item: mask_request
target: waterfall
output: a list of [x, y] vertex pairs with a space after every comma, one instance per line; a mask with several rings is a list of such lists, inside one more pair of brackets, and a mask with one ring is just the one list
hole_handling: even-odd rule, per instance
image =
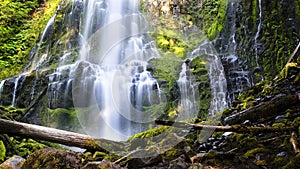
[[15, 105], [15, 101], [17, 96], [16, 92], [17, 94], [17, 89], [19, 81], [21, 77], [22, 76], [17, 76], [14, 80], [14, 86], [12, 98], [11, 105], [13, 108]]
[[[199, 47], [192, 52], [190, 58], [193, 59], [197, 57], [202, 57], [200, 58], [207, 62], [206, 66], [208, 70], [209, 80], [210, 78], [211, 99], [209, 114], [210, 117], [215, 117], [216, 113], [222, 111], [223, 109], [228, 107], [227, 94], [227, 82], [225, 72], [222, 64], [218, 54], [211, 42], [205, 41], [199, 45]], [[218, 121], [220, 119], [213, 119], [214, 121]]]
[[[260, 44], [258, 43], [258, 39], [260, 35], [261, 31], [262, 19], [262, 4], [261, 0], [258, 0], [259, 14], [258, 24], [257, 27], [257, 31], [254, 38], [254, 42], [255, 56], [255, 61], [257, 68], [261, 69], [258, 61], [259, 57], [258, 55], [259, 53]], [[264, 78], [262, 74], [260, 76], [261, 81], [262, 80], [264, 80]]]
[[224, 29], [221, 33], [219, 40], [221, 41], [220, 51], [220, 55], [226, 74], [227, 79], [228, 97], [229, 104], [231, 104], [231, 101], [235, 99], [236, 95], [239, 95], [243, 91], [253, 85], [252, 76], [246, 59], [239, 56], [238, 57], [237, 50], [236, 34], [237, 30], [236, 23], [237, 16], [236, 15], [236, 11], [238, 3], [236, 0], [231, 0], [227, 2], [226, 20]]
[[199, 110], [199, 106], [197, 102], [198, 101], [199, 101], [198, 95], [199, 97], [199, 92], [197, 88], [198, 87], [194, 81], [193, 82], [193, 78], [188, 75], [188, 68], [189, 68], [188, 64], [184, 62], [182, 65], [182, 68], [178, 78], [177, 83], [179, 87], [180, 91], [180, 97], [179, 108], [180, 106], [179, 114], [177, 118], [177, 120], [183, 120], [191, 118], [196, 116]]
[[[227, 82], [224, 69], [218, 54], [214, 47], [211, 43], [207, 41], [207, 40], [200, 44], [198, 48], [194, 50], [191, 54], [190, 59], [194, 59], [199, 56], [202, 60], [206, 61], [206, 66], [207, 68], [210, 81], [211, 96], [211, 100], [210, 105], [208, 116], [204, 124], [214, 125], [218, 125], [220, 121], [221, 116], [217, 114], [217, 113], [222, 111], [223, 109], [228, 107], [227, 92]], [[214, 129], [203, 131], [199, 134], [199, 141], [206, 141], [211, 135], [214, 131]]]
[[[146, 129], [148, 124], [151, 120], [145, 118], [143, 107], [150, 106], [155, 103], [152, 95], [159, 95], [159, 87], [156, 81], [146, 69], [148, 59], [159, 56], [158, 52], [152, 46], [153, 42], [147, 37], [147, 23], [143, 15], [138, 12], [138, 1], [134, 1], [130, 0], [121, 2], [113, 0], [107, 1], [93, 1], [84, 1], [84, 15], [83, 20], [80, 56], [72, 73], [73, 83], [73, 96], [74, 104], [77, 109], [78, 118], [86, 133], [92, 136], [116, 140], [124, 140], [135, 133], [140, 132]], [[90, 110], [87, 115], [85, 111], [88, 107]]]
[[45, 50], [44, 48], [43, 54], [39, 53], [41, 52], [41, 47], [42, 47], [45, 40], [47, 36], [48, 34], [49, 36], [49, 31], [51, 30], [54, 23], [54, 18], [55, 20], [56, 15], [53, 15], [46, 25], [46, 26], [43, 32], [37, 45], [37, 48], [35, 54], [33, 56], [31, 63], [24, 69], [28, 69], [28, 72], [31, 72], [36, 69], [40, 68], [41, 64], [47, 59], [47, 49]]
[[[26, 84], [32, 84], [25, 89], [30, 97], [29, 102], [22, 106], [28, 106], [39, 95], [40, 89], [47, 89], [46, 99], [39, 99], [38, 105], [43, 105], [42, 110], [48, 110], [49, 114], [43, 123], [52, 123], [43, 125], [58, 125], [53, 127], [69, 126], [69, 124], [57, 124], [52, 121], [50, 113], [58, 111], [64, 112], [75, 110], [81, 128], [80, 132], [96, 137], [114, 140], [125, 140], [132, 135], [153, 127], [153, 121], [166, 112], [152, 112], [148, 110], [157, 106], [161, 111], [167, 103], [164, 89], [161, 84], [166, 87], [165, 79], [159, 80], [151, 74], [150, 60], [161, 58], [160, 54], [156, 48], [155, 43], [149, 36], [149, 25], [144, 15], [139, 12], [139, 0], [124, 0], [120, 2], [115, 0], [84, 0], [82, 1], [73, 1], [62, 21], [65, 34], [61, 34], [56, 40], [51, 41], [46, 39], [49, 33], [52, 26], [56, 15], [51, 18], [41, 36], [34, 54], [34, 58], [26, 73]], [[207, 62], [207, 68], [211, 85], [212, 101], [210, 105], [209, 116], [213, 116], [227, 106], [226, 97], [226, 81], [223, 68], [211, 44], [205, 41], [196, 49], [192, 53], [189, 59], [200, 57]], [[184, 120], [195, 117], [199, 111], [199, 88], [190, 71], [189, 63], [178, 59], [175, 63], [182, 63], [181, 70], [176, 66], [174, 72], [179, 73], [174, 75], [179, 89], [175, 87], [171, 98], [178, 97], [179, 102], [175, 109], [178, 113], [178, 121]], [[13, 77], [10, 81], [14, 82], [13, 96], [11, 105], [14, 106], [18, 94], [22, 89], [20, 75]], [[73, 32], [75, 38], [62, 44], [65, 37]], [[76, 21], [71, 21], [75, 13], [82, 13]], [[74, 27], [79, 29], [70, 31]], [[4, 87], [4, 80], [0, 83]], [[35, 119], [39, 115], [33, 115]], [[41, 46], [49, 49], [44, 50]]]
[[[0, 99], [2, 94], [4, 84], [6, 80], [2, 80], [0, 84]], [[0, 102], [1, 105], [3, 103], [1, 102]]]

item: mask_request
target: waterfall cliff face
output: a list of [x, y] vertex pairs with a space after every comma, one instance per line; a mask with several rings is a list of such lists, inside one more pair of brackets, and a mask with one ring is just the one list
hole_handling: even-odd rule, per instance
[[222, 62], [225, 69], [228, 87], [229, 100], [233, 100], [242, 91], [263, 80], [273, 79], [280, 71], [284, 66], [299, 40], [294, 34], [299, 34], [299, 10], [299, 6], [296, 5], [298, 2], [292, 0], [272, 1], [250, 0], [252, 1], [229, 0], [228, 2], [224, 27], [219, 37], [215, 41], [216, 48], [221, 55]]
[[[162, 78], [153, 76], [153, 71], [157, 65], [149, 65], [149, 61], [157, 60], [164, 65], [168, 64], [158, 60], [162, 57], [156, 48], [154, 41], [149, 36], [149, 23], [139, 11], [139, 1], [131, 0], [119, 2], [115, 0], [92, 0], [80, 1], [74, 0], [72, 1], [65, 1], [48, 23], [36, 45], [32, 50], [30, 55], [31, 61], [20, 75], [1, 81], [0, 88], [1, 104], [6, 106], [23, 107], [31, 107], [23, 120], [32, 123], [36, 123], [73, 131], [82, 132], [97, 137], [115, 140], [123, 140], [134, 134], [152, 127], [154, 119], [171, 116], [173, 120], [185, 120], [198, 116], [201, 109], [209, 110], [209, 116], [213, 116], [227, 106], [225, 97], [226, 93], [226, 81], [224, 77], [224, 72], [216, 53], [210, 43], [204, 42], [190, 54], [189, 61], [185, 61], [175, 58], [169, 57], [171, 66], [175, 69], [173, 73]], [[211, 96], [207, 96], [207, 91], [201, 91], [199, 86], [201, 79], [193, 76], [191, 69], [197, 69], [192, 62], [201, 63], [196, 59], [205, 60], [206, 70], [210, 80]], [[168, 67], [162, 66], [159, 71], [171, 72]], [[212, 98], [211, 104], [201, 100], [206, 97]], [[173, 115], [168, 114], [171, 108], [176, 110]], [[200, 101], [204, 106], [209, 108], [200, 107]], [[207, 90], [205, 86], [200, 88], [203, 90]], [[173, 60], [176, 64], [172, 65]]]
[[226, 13], [226, 17], [225, 26], [224, 30], [222, 31], [218, 40], [220, 41], [220, 46], [219, 50], [221, 59], [225, 69], [227, 80], [228, 93], [228, 97], [229, 103], [238, 95], [244, 90], [248, 88], [253, 85], [253, 80], [252, 76], [247, 59], [242, 56], [238, 55], [237, 51], [238, 45], [237, 35], [237, 23], [238, 25], [237, 17], [237, 13], [238, 1], [232, 0], [228, 1]]
[[[37, 123], [46, 124], [53, 121], [51, 113], [45, 118], [42, 114], [36, 115], [36, 112], [55, 112], [59, 109], [72, 109], [83, 131], [94, 136], [117, 140], [122, 140], [135, 133], [140, 132], [150, 127], [153, 120], [164, 115], [160, 114], [154, 115], [148, 112], [171, 101], [177, 111], [177, 120], [195, 117], [201, 108], [200, 104], [202, 97], [198, 79], [192, 76], [192, 72], [195, 68], [195, 59], [200, 58], [206, 62], [206, 72], [210, 80], [211, 102], [207, 104], [209, 108], [209, 115], [213, 115], [230, 105], [232, 100], [245, 89], [266, 78], [265, 74], [275, 67], [279, 68], [279, 62], [284, 62], [283, 53], [287, 53], [292, 46], [290, 42], [285, 37], [279, 36], [273, 28], [280, 31], [280, 27], [270, 26], [276, 16], [267, 9], [267, 3], [260, 0], [246, 2], [232, 0], [228, 1], [224, 28], [214, 43], [217, 50], [212, 49], [213, 45], [207, 41], [203, 42], [187, 56], [188, 60], [180, 60], [175, 72], [172, 83], [154, 74], [155, 64], [149, 65], [149, 61], [162, 58], [154, 42], [149, 36], [149, 24], [144, 15], [139, 12], [139, 2], [130, 0], [120, 2], [112, 0], [87, 0], [83, 1], [71, 0], [59, 7], [57, 12], [48, 23], [40, 38], [29, 56], [31, 61], [22, 74], [1, 81], [0, 88], [1, 104], [6, 106], [23, 107], [33, 107], [24, 119], [31, 122], [37, 119], [43, 119]], [[278, 50], [278, 46], [270, 45], [277, 51], [282, 52], [275, 54], [280, 61], [268, 67], [263, 66], [268, 62], [265, 58], [271, 56], [268, 45], [272, 44], [271, 35], [280, 40], [286, 40], [287, 44]], [[294, 30], [298, 30], [298, 26], [291, 22], [295, 17], [289, 12], [284, 12], [284, 17], [278, 17], [282, 22], [277, 23]], [[281, 5], [280, 11], [292, 8], [286, 1], [269, 3], [274, 7]], [[164, 111], [171, 111], [167, 109], [158, 109]], [[244, 12], [250, 15], [240, 15]], [[291, 37], [288, 31], [287, 37]], [[176, 65], [167, 65], [171, 67]]]
[[[123, 140], [134, 134], [145, 130], [153, 125], [153, 121], [161, 116], [163, 112], [152, 112], [146, 111], [160, 106], [162, 111], [167, 103], [165, 88], [159, 87], [165, 80], [158, 81], [152, 74], [148, 61], [161, 57], [149, 35], [149, 23], [139, 11], [139, 5], [138, 1], [129, 0], [120, 2], [115, 0], [93, 0], [79, 1], [68, 1], [58, 9], [58, 13], [51, 18], [36, 45], [29, 56], [32, 60], [20, 75], [1, 81], [1, 101], [2, 105], [18, 107], [32, 107], [25, 116], [24, 121], [46, 125], [63, 129], [83, 132], [92, 136], [115, 140]], [[181, 71], [176, 72], [175, 78], [181, 74], [177, 81], [180, 89], [180, 95], [172, 94], [175, 100], [181, 98], [178, 107], [180, 107], [178, 120], [183, 120], [196, 116], [199, 110], [197, 85], [188, 74], [189, 68], [183, 64]], [[76, 111], [76, 120], [69, 119], [74, 117]], [[178, 86], [170, 86], [174, 89]]]
[[143, 106], [150, 106], [161, 101], [152, 102], [155, 94], [159, 98], [159, 87], [156, 81], [146, 69], [147, 61], [152, 58], [159, 57], [159, 54], [153, 46], [153, 42], [147, 36], [147, 23], [143, 15], [138, 12], [138, 1], [122, 1], [122, 3], [113, 0], [109, 1], [83, 1], [83, 17], [81, 18], [79, 56], [76, 62], [68, 66], [61, 63], [62, 66], [58, 68], [54, 75], [62, 75], [68, 72], [68, 78], [66, 82], [61, 82], [60, 77], [58, 82], [53, 80], [51, 88], [54, 92], [50, 92], [53, 96], [50, 101], [56, 100], [55, 90], [60, 90], [63, 86], [63, 91], [66, 91], [64, 99], [72, 94], [73, 103], [80, 123], [86, 133], [92, 136], [116, 140], [123, 140], [135, 133], [140, 132], [148, 128], [149, 121], [145, 121], [145, 115], [143, 111]]

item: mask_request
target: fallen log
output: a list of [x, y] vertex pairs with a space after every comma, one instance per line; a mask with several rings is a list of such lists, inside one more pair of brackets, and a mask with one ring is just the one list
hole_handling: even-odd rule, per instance
[[224, 119], [225, 124], [230, 124], [228, 125], [235, 124], [239, 124], [245, 122], [246, 120], [250, 120], [252, 122], [256, 122], [261, 119], [263, 119], [275, 117], [284, 113], [285, 113], [286, 109], [290, 108], [295, 105], [299, 105], [300, 101], [299, 96], [295, 94], [296, 95], [281, 95], [275, 96], [272, 100], [265, 102], [259, 104], [255, 106], [242, 111], [229, 116], [225, 118]]
[[106, 152], [104, 148], [110, 146], [111, 148], [113, 145], [116, 150], [121, 150], [124, 148], [122, 142], [117, 142], [109, 140], [97, 138], [94, 138], [90, 136], [73, 132], [66, 131], [47, 127], [36, 125], [18, 122], [0, 119], [0, 133], [5, 134], [17, 136], [27, 137], [39, 140], [43, 140], [52, 142], [69, 146], [73, 146], [90, 150], [98, 150]]
[[[104, 147], [114, 147], [114, 150], [124, 151], [125, 147], [125, 142], [118, 142], [104, 139], [96, 138], [87, 135], [66, 131], [47, 127], [36, 125], [18, 122], [10, 121], [11, 120], [0, 119], [0, 134], [6, 134], [10, 135], [19, 136], [40, 140], [44, 140], [69, 146], [73, 146], [90, 150], [94, 150], [107, 151]], [[255, 132], [289, 132], [295, 131], [295, 127], [260, 127], [239, 125], [229, 126], [215, 126], [195, 124], [169, 121], [155, 120], [155, 123], [159, 125], [164, 125], [177, 127], [184, 128], [191, 127], [198, 130], [203, 129], [203, 130], [226, 131], [236, 132], [240, 133]]]
[[155, 120], [155, 122], [157, 125], [161, 125], [170, 126], [181, 128], [192, 128], [196, 130], [209, 130], [209, 131], [213, 130], [217, 132], [230, 132], [243, 133], [258, 132], [262, 133], [275, 132], [292, 132], [296, 130], [297, 129], [293, 126], [281, 127], [270, 127], [266, 126], [262, 127], [252, 126], [241, 125], [223, 126], [214, 126], [206, 125], [196, 124], [181, 122], [168, 121], [160, 120]]

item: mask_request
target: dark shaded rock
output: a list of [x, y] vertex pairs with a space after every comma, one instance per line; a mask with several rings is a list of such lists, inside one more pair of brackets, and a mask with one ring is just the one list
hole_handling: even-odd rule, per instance
[[157, 156], [144, 158], [134, 158], [130, 159], [127, 163], [127, 167], [131, 169], [137, 169], [149, 166], [154, 166], [161, 162], [162, 162], [162, 156], [160, 155]]
[[86, 164], [86, 165], [81, 168], [83, 169], [125, 169], [124, 167], [120, 167], [120, 166], [111, 162], [109, 162], [104, 160], [100, 162], [90, 162]]

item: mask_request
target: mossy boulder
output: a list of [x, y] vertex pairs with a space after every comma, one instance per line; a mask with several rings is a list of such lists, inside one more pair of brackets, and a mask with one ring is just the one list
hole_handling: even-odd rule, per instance
[[22, 169], [27, 169], [42, 168], [46, 169], [59, 168], [63, 168], [67, 169], [67, 168], [71, 169], [76, 168], [80, 168], [84, 165], [83, 164], [81, 160], [82, 157], [81, 154], [70, 151], [59, 150], [51, 148], [45, 148], [47, 149], [43, 149], [36, 151], [29, 156], [27, 160], [23, 163]]

